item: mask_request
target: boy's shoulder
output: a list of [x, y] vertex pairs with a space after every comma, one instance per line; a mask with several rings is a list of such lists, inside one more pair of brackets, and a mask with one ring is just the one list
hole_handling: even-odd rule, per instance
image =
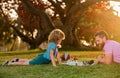
[[52, 42], [50, 42], [49, 45], [56, 45], [56, 43]]
[[48, 47], [56, 47], [58, 45], [56, 43], [52, 42], [51, 41], [48, 45]]

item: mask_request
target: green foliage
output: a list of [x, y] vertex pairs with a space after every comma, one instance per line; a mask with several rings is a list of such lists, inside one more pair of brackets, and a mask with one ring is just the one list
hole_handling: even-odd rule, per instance
[[6, 22], [4, 17], [0, 16], [0, 43], [2, 46], [12, 42], [16, 37], [16, 36], [13, 29], [11, 28], [7, 22]]
[[[110, 18], [114, 18], [109, 14], [104, 14], [108, 11], [106, 7], [110, 6], [109, 5], [108, 0], [85, 0], [85, 2], [80, 2], [84, 0], [49, 0], [46, 2], [38, 0], [29, 0], [31, 1], [23, 0], [15, 0], [11, 1], [6, 0], [4, 1], [6, 4], [5, 9], [8, 10], [9, 13], [12, 8], [17, 13], [18, 17], [17, 21], [13, 24], [14, 23], [10, 24], [15, 26], [13, 27], [17, 34], [21, 39], [23, 41], [30, 45], [30, 49], [34, 49], [38, 47], [42, 42], [46, 41], [50, 31], [55, 28], [59, 28], [63, 30], [67, 36], [63, 44], [66, 46], [76, 47], [80, 47], [78, 46], [81, 45], [80, 41], [83, 40], [87, 41], [89, 44], [90, 42], [93, 47], [95, 43], [94, 40], [94, 34], [97, 30], [102, 28], [107, 30], [111, 30], [108, 28], [110, 28], [115, 30], [111, 32], [113, 32], [119, 29], [118, 27], [120, 24], [118, 19], [114, 19], [112, 20], [117, 20], [115, 24], [112, 23], [112, 24], [108, 22], [112, 19]], [[112, 33], [114, 37], [119, 36], [115, 33]], [[7, 17], [9, 17], [9, 14], [6, 14]], [[7, 18], [5, 19], [12, 20], [8, 18]], [[117, 0], [112, 0], [115, 1], [119, 1]], [[118, 35], [120, 33], [118, 32], [117, 32]], [[4, 4], [0, 5], [3, 6], [3, 5]], [[111, 19], [110, 20], [106, 20], [109, 19]], [[110, 26], [105, 26], [108, 25]], [[16, 6], [17, 4], [17, 8]]]
[[21, 51], [17, 52], [19, 51], [12, 51], [4, 52], [0, 52], [0, 56], [8, 56], [21, 55], [29, 54], [40, 53], [44, 52], [44, 50], [34, 49], [36, 50], [31, 50]]
[[100, 50], [99, 47], [95, 47], [89, 46], [91, 47], [87, 46], [84, 46], [84, 45], [81, 47], [76, 47], [66, 46], [68, 47], [64, 46], [59, 50], [62, 51], [99, 51]]

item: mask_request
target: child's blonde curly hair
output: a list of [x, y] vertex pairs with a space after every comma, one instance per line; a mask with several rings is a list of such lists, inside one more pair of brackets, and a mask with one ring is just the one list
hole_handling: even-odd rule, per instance
[[58, 43], [58, 40], [62, 39], [63, 41], [65, 39], [65, 35], [63, 31], [59, 29], [55, 29], [51, 32], [50, 33], [48, 37], [48, 42], [53, 42]]

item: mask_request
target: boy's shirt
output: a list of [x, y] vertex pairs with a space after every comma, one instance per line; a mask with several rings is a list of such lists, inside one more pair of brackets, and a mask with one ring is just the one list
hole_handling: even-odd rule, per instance
[[58, 50], [57, 45], [56, 43], [52, 42], [50, 42], [47, 49], [44, 54], [43, 57], [49, 60], [51, 60], [50, 57], [50, 51], [53, 50], [54, 52], [54, 57], [58, 56], [57, 55]]

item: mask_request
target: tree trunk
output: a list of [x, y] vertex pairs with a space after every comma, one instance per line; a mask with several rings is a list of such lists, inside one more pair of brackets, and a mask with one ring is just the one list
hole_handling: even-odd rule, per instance
[[65, 26], [65, 28], [63, 30], [65, 34], [65, 40], [63, 41], [63, 45], [66, 47], [73, 47], [77, 48], [80, 47], [79, 41], [75, 34], [75, 26], [73, 26], [69, 24], [69, 26], [70, 26], [72, 27]]
[[38, 46], [40, 45], [33, 44], [29, 44], [30, 48], [29, 46], [29, 49], [33, 49], [40, 48]]
[[79, 43], [79, 42], [75, 35], [72, 31], [68, 30], [66, 30], [65, 33], [66, 37], [64, 41], [63, 40], [63, 45], [67, 47], [76, 47], [76, 48], [80, 46]]
[[64, 27], [63, 31], [65, 32], [66, 37], [63, 43], [66, 47], [69, 46], [67, 47], [72, 47], [76, 48], [80, 47], [80, 44], [78, 39], [75, 34], [75, 30], [79, 20], [80, 13], [79, 9], [81, 8], [77, 5], [79, 4], [75, 4], [70, 10], [68, 14], [67, 12], [67, 15], [65, 23], [63, 29]]

